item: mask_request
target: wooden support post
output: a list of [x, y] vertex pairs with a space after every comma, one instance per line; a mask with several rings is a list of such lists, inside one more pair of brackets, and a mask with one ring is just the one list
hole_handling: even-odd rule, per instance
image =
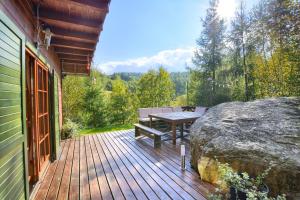
[[182, 140], [183, 138], [183, 124], [184, 123], [180, 124], [180, 134]]
[[173, 121], [172, 126], [172, 136], [173, 144], [176, 145], [176, 125]]
[[155, 135], [154, 136], [154, 148], [158, 148], [161, 147], [161, 136]]
[[150, 115], [150, 122], [149, 127], [152, 128], [152, 117]]
[[137, 127], [135, 127], [135, 137], [141, 136], [140, 135], [139, 128]]

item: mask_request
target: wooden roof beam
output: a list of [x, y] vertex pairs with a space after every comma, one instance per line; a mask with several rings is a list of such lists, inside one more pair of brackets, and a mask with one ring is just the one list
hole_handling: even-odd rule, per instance
[[103, 10], [107, 12], [108, 10], [109, 1], [105, 1], [93, 0], [71, 0], [71, 1], [81, 4], [90, 6], [98, 9]]
[[89, 50], [94, 51], [96, 45], [94, 44], [80, 42], [76, 42], [62, 39], [54, 38], [51, 41], [51, 46], [55, 46], [69, 48], [80, 49], [85, 50]]
[[60, 59], [64, 59], [75, 60], [87, 61], [91, 60], [92, 56], [90, 55], [91, 56], [76, 55], [65, 54], [59, 53], [58, 55]]
[[83, 65], [88, 65], [89, 64], [88, 61], [84, 61], [74, 60], [65, 59], [61, 59], [64, 64], [68, 64]]
[[74, 24], [97, 28], [101, 28], [103, 23], [103, 21], [99, 22], [99, 20], [85, 19], [81, 17], [75, 16], [70, 16], [69, 13], [64, 13], [58, 12], [55, 10], [43, 7], [40, 7], [39, 14], [40, 19], [48, 19], [66, 22]]
[[51, 32], [55, 34], [54, 35], [53, 37], [58, 36], [68, 37], [80, 39], [84, 39], [94, 43], [97, 43], [98, 39], [98, 34], [88, 33], [84, 32], [74, 31], [67, 30], [52, 26], [51, 28]]
[[59, 47], [55, 47], [55, 50], [57, 54], [66, 54], [73, 55], [77, 56], [75, 55], [84, 56], [91, 56], [92, 58], [93, 54], [93, 51], [91, 50], [74, 49], [70, 48]]

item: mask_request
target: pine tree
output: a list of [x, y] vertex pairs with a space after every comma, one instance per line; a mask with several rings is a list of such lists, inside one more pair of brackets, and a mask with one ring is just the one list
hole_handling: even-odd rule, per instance
[[[249, 52], [246, 51], [249, 49], [249, 20], [246, 14], [247, 14], [245, 10], [245, 5], [243, 1], [241, 1], [238, 9], [235, 14], [235, 16], [231, 23], [232, 28], [230, 32], [230, 37], [229, 37], [234, 47], [234, 64], [236, 68], [237, 68], [239, 72], [241, 71], [243, 72], [244, 80], [244, 93], [245, 99], [247, 102], [250, 98], [249, 85], [249, 68], [246, 62], [246, 57]], [[237, 75], [239, 74], [234, 74]]]
[[217, 99], [216, 94], [216, 73], [220, 66], [221, 66], [224, 47], [225, 27], [224, 20], [219, 17], [217, 12], [218, 0], [210, 0], [210, 6], [207, 10], [206, 16], [204, 20], [202, 20], [203, 30], [200, 37], [197, 41], [198, 49], [195, 53], [193, 60], [196, 67], [195, 72], [201, 73], [201, 75], [196, 75], [191, 77], [198, 77], [202, 80], [198, 80], [200, 88], [196, 89], [199, 92], [204, 94], [197, 97], [210, 95], [210, 98], [200, 99], [196, 100], [197, 104], [208, 105], [214, 105]]
[[98, 71], [94, 70], [93, 70], [90, 77], [88, 77], [85, 81], [85, 91], [82, 102], [82, 107], [83, 113], [82, 113], [85, 117], [85, 125], [89, 127], [99, 127], [103, 126], [107, 123], [106, 118], [107, 120], [107, 106], [104, 97], [103, 87], [101, 77], [102, 76]]

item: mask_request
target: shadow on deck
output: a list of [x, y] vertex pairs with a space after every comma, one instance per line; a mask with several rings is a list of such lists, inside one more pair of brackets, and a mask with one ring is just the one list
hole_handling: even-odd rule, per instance
[[[178, 144], [175, 146], [168, 142], [163, 142], [161, 148], [157, 149], [153, 149], [153, 141], [147, 138], [143, 138], [135, 140], [133, 130], [127, 130], [102, 134], [83, 136], [79, 138], [67, 140], [62, 142], [62, 152], [59, 159], [55, 162], [51, 163], [38, 189], [34, 198], [38, 200], [47, 199], [152, 199], [205, 199], [208, 190], [213, 188], [211, 186], [201, 181], [197, 173], [190, 167], [189, 160], [189, 146], [187, 141], [178, 139]], [[180, 164], [180, 143], [186, 143], [187, 158], [186, 171], [181, 171]]]

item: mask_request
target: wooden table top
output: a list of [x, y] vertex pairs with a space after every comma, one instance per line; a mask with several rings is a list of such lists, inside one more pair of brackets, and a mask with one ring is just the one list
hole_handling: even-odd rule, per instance
[[171, 112], [169, 113], [163, 113], [149, 114], [149, 118], [150, 117], [161, 119], [167, 121], [173, 122], [177, 122], [186, 121], [195, 120], [199, 118], [203, 115], [203, 113], [191, 112]]

